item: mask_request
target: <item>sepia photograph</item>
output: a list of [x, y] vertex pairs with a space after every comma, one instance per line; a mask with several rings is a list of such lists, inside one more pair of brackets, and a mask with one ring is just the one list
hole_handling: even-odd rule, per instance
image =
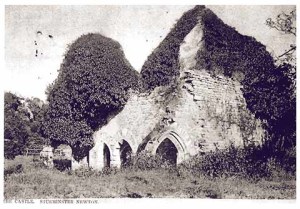
[[296, 5], [201, 5], [201, 0], [198, 5], [4, 5], [4, 44], [5, 68], [3, 72], [3, 109], [4, 113], [3, 142], [3, 194], [5, 203], [29, 203], [37, 199], [41, 203], [63, 203], [80, 199], [92, 204], [103, 198], [235, 199], [260, 200], [296, 200]]

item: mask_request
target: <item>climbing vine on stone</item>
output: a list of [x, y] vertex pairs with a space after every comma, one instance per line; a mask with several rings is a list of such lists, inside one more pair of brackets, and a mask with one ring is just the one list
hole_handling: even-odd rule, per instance
[[[98, 34], [88, 34], [80, 37], [70, 46], [66, 54], [60, 69], [58, 77], [53, 84], [48, 90], [49, 109], [44, 127], [44, 132], [47, 137], [51, 139], [53, 145], [57, 146], [61, 143], [66, 143], [74, 149], [83, 150], [87, 150], [93, 146], [92, 139], [92, 133], [103, 125], [124, 107], [129, 97], [129, 89], [136, 89], [138, 85], [138, 73], [134, 70], [126, 59], [119, 43], [111, 39]], [[75, 151], [76, 156], [81, 152]]]
[[151, 90], [158, 86], [166, 86], [176, 81], [176, 79], [179, 75], [179, 64], [178, 59], [180, 46], [185, 37], [193, 28], [198, 22], [198, 18], [199, 14], [205, 8], [202, 6], [196, 6], [195, 8], [183, 14], [183, 15], [178, 21], [168, 35], [147, 59], [143, 66], [141, 71], [141, 75], [144, 87], [147, 90]]
[[[215, 69], [221, 69], [224, 76], [232, 77], [237, 73], [243, 73], [242, 83], [243, 87], [242, 91], [246, 101], [248, 109], [258, 118], [266, 122], [265, 127], [269, 133], [269, 147], [270, 155], [278, 156], [282, 159], [277, 153], [289, 149], [295, 146], [296, 140], [295, 136], [296, 118], [295, 74], [290, 74], [291, 64], [285, 62], [277, 66], [274, 59], [267, 50], [265, 46], [258, 42], [252, 37], [241, 35], [233, 28], [227, 25], [210, 10], [205, 10], [204, 14], [202, 18], [204, 35], [203, 34], [204, 47], [198, 51], [198, 69], [204, 68], [213, 73]], [[294, 30], [288, 27], [288, 31]]]

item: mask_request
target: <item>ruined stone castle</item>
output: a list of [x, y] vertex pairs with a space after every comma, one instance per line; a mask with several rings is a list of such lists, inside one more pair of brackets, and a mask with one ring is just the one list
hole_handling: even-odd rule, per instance
[[97, 131], [93, 135], [95, 146], [90, 150], [89, 155], [80, 162], [73, 161], [71, 166], [75, 169], [82, 165], [87, 165], [95, 169], [101, 169], [108, 166], [113, 167], [120, 167], [126, 162], [128, 155], [136, 155], [140, 152], [147, 152], [153, 155], [162, 154], [166, 159], [178, 164], [192, 157], [200, 152], [204, 153], [217, 148], [221, 149], [232, 144], [236, 146], [242, 146], [250, 141], [256, 143], [260, 143], [264, 133], [261, 124], [247, 108], [246, 102], [243, 96], [241, 82], [242, 76], [237, 74], [230, 77], [220, 74], [209, 73], [205, 68], [199, 69], [196, 58], [198, 52], [203, 46], [203, 28], [199, 17], [198, 22], [186, 36], [180, 45], [178, 58], [180, 74], [175, 84], [155, 88], [152, 92], [146, 93], [131, 92], [131, 95], [123, 110]]

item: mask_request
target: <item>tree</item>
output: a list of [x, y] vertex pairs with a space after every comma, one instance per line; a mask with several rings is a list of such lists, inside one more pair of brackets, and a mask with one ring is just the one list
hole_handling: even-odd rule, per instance
[[[271, 19], [273, 18], [268, 18], [266, 21], [266, 25], [273, 29], [275, 29], [285, 34], [286, 35], [291, 35], [295, 37], [296, 37], [296, 11], [295, 9], [288, 13], [283, 12], [277, 16], [275, 20]], [[276, 62], [277, 66], [282, 65], [289, 65], [289, 69], [287, 76], [289, 76], [295, 81], [296, 73], [296, 44], [291, 42], [287, 50], [278, 56], [274, 55], [274, 58]], [[295, 91], [296, 89], [296, 82], [294, 83]]]
[[19, 97], [14, 94], [9, 92], [5, 92], [4, 103], [4, 125], [5, 149], [4, 153], [6, 158], [14, 158], [15, 156], [23, 154], [26, 148], [40, 148], [47, 143], [46, 139], [42, 137], [41, 130], [41, 126], [44, 120], [44, 116], [47, 110], [47, 106], [44, 102], [37, 98], [26, 99]]
[[4, 154], [5, 158], [13, 159], [14, 157], [23, 153], [30, 130], [26, 126], [23, 121], [23, 119], [21, 116], [22, 112], [20, 112], [21, 102], [21, 98], [20, 98], [12, 93], [8, 92], [5, 92], [4, 97], [4, 139], [5, 137], [4, 146]]
[[49, 143], [46, 138], [45, 139], [42, 135], [42, 125], [44, 121], [45, 116], [47, 112], [48, 106], [48, 104], [43, 102], [43, 101], [38, 98], [30, 98], [32, 99], [27, 98], [23, 104], [26, 108], [29, 114], [29, 121], [28, 125], [30, 129], [30, 134], [27, 140], [26, 147], [29, 148], [41, 148], [45, 145], [49, 144]]
[[277, 30], [285, 33], [286, 34], [291, 34], [295, 36], [296, 36], [296, 10], [294, 9], [288, 14], [284, 12], [280, 13], [282, 14], [277, 15], [276, 20], [271, 19], [273, 18], [269, 18], [265, 21], [268, 26]]
[[[88, 150], [92, 145], [92, 133], [104, 124], [124, 107], [129, 97], [129, 89], [137, 89], [138, 85], [138, 73], [134, 70], [126, 59], [119, 43], [111, 39], [98, 34], [88, 34], [80, 37], [70, 46], [61, 66], [58, 77], [55, 81], [53, 85], [49, 86], [48, 91], [49, 110], [47, 116], [44, 128], [44, 133], [51, 141], [54, 146], [58, 146], [61, 143], [66, 143], [74, 149], [79, 147], [83, 150]], [[59, 120], [60, 127], [54, 126]], [[79, 151], [74, 154], [79, 156]], [[71, 131], [64, 131], [62, 130], [73, 130]], [[83, 157], [84, 153], [82, 155], [77, 157]]]
[[[286, 51], [278, 56], [274, 56], [275, 62], [277, 67], [274, 73], [280, 74], [278, 77], [275, 88], [273, 89], [277, 99], [277, 101], [274, 106], [274, 111], [277, 117], [273, 118], [268, 121], [268, 127], [270, 131], [269, 144], [270, 149], [282, 158], [285, 165], [295, 167], [296, 159], [296, 94], [296, 43], [291, 43]], [[288, 13], [283, 12], [277, 16], [275, 20], [268, 18], [266, 21], [266, 25], [281, 32], [285, 35], [296, 36], [296, 12], [295, 9]], [[279, 93], [281, 97], [278, 97]]]
[[[296, 37], [296, 11], [295, 9], [288, 13], [283, 12], [277, 16], [275, 20], [271, 19], [273, 18], [268, 18], [266, 21], [266, 25], [273, 29], [275, 29], [285, 34], [286, 35], [290, 35]], [[289, 76], [295, 77], [296, 71], [296, 45], [295, 43], [291, 43], [286, 51], [281, 54], [277, 56], [275, 54], [274, 58], [276, 62], [277, 65], [282, 65], [286, 64], [290, 65], [290, 69], [289, 73], [292, 74]]]

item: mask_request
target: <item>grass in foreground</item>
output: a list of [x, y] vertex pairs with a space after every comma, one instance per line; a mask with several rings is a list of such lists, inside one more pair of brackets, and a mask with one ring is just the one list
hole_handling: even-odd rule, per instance
[[22, 168], [13, 173], [7, 173], [4, 182], [4, 195], [6, 199], [17, 199], [28, 198], [32, 199], [57, 198], [118, 198], [122, 197], [137, 198], [141, 197], [154, 198], [170, 197], [179, 198], [220, 198], [239, 199], [243, 198], [256, 199], [296, 199], [296, 181], [293, 179], [280, 179], [280, 178], [269, 180], [264, 179], [256, 180], [251, 180], [240, 177], [216, 178], [211, 178], [201, 175], [194, 175], [187, 171], [159, 169], [144, 171], [122, 170], [106, 174], [94, 172], [61, 172], [55, 169], [50, 170], [37, 165], [30, 157], [19, 156], [14, 160], [5, 161], [5, 169], [22, 163]]

